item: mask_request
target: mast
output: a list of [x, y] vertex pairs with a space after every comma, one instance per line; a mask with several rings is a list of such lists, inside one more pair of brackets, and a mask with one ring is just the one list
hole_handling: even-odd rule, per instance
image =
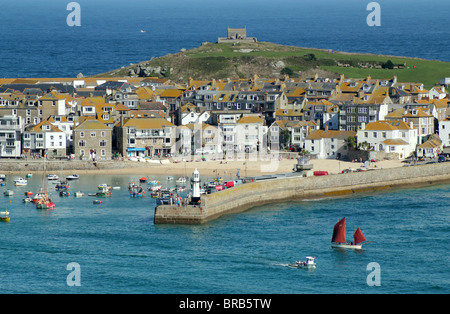
[[358, 227], [356, 231], [354, 232], [353, 236], [355, 245], [360, 243], [366, 241], [366, 239], [359, 227]]
[[340, 243], [347, 243], [345, 235], [345, 216], [344, 218], [336, 223], [334, 227], [332, 238], [331, 242]]

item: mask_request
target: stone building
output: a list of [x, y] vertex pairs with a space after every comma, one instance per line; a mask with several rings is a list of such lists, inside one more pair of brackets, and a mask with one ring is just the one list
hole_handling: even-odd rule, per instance
[[74, 148], [75, 158], [79, 158], [83, 160], [110, 160], [112, 155], [112, 128], [104, 124], [97, 120], [87, 119], [74, 128]]

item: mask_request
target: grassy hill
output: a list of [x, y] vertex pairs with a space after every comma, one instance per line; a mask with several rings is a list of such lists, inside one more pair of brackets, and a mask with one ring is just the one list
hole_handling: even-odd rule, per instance
[[219, 44], [209, 43], [193, 49], [171, 54], [109, 72], [97, 75], [105, 77], [132, 76], [156, 76], [169, 78], [175, 81], [185, 81], [190, 77], [201, 79], [248, 78], [256, 74], [260, 77], [277, 77], [287, 74], [292, 77], [308, 78], [314, 76], [317, 72], [320, 76], [337, 77], [343, 73], [346, 77], [361, 78], [369, 75], [375, 79], [388, 79], [396, 75], [399, 82], [422, 82], [428, 88], [438, 83], [441, 78], [450, 76], [450, 63], [446, 62], [413, 58], [367, 54], [346, 53], [326, 50], [279, 45], [265, 42], [257, 43], [223, 43]]

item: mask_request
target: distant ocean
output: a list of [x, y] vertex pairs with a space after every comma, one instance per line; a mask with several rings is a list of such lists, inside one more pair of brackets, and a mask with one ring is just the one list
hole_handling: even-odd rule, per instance
[[369, 13], [366, 9], [369, 0], [282, 0], [278, 1], [266, 0], [222, 1], [212, 0], [168, 0], [164, 1], [144, 0], [78, 0], [81, 7], [81, 27], [67, 27], [66, 18], [70, 12], [65, 9], [70, 0], [18, 0], [14, 1], [2, 1], [0, 13], [0, 77], [73, 77], [80, 73], [91, 75], [105, 72], [135, 63], [198, 46], [205, 41], [216, 42], [218, 37], [226, 36], [227, 27], [246, 27], [248, 35], [257, 37], [259, 41], [267, 41], [287, 45], [328, 49], [342, 51], [396, 55], [450, 61], [450, 28], [447, 23], [450, 11], [450, 1], [444, 0], [421, 1], [417, 0], [378, 0], [381, 7], [381, 27], [369, 27], [365, 21]]

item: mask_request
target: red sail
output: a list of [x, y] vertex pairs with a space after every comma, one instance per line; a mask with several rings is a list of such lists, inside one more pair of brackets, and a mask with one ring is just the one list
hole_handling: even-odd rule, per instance
[[366, 241], [366, 239], [363, 234], [359, 227], [358, 227], [354, 234], [353, 235], [354, 240], [354, 244], [358, 244], [362, 242]]
[[348, 243], [346, 242], [345, 231], [345, 216], [342, 220], [338, 221], [334, 227], [332, 239], [332, 242], [339, 243]]

